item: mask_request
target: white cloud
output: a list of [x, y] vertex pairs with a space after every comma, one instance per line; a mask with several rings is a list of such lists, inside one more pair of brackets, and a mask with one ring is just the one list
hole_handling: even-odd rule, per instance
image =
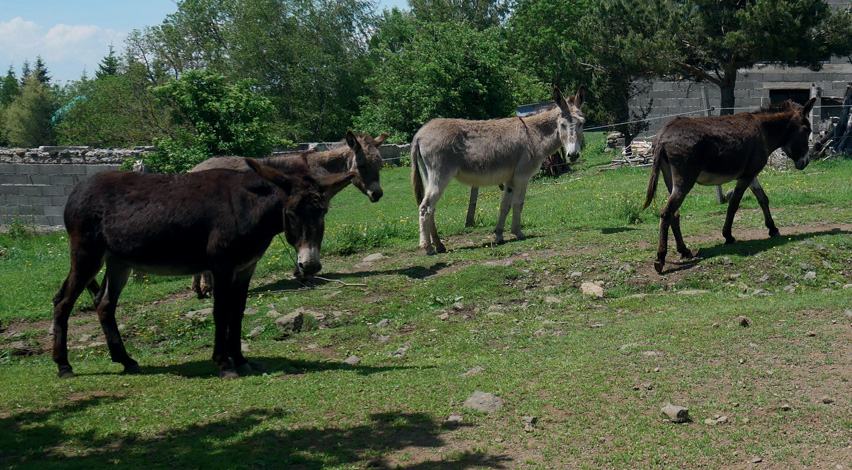
[[25, 59], [32, 64], [40, 56], [44, 61], [50, 75], [54, 78], [54, 82], [62, 82], [79, 79], [85, 68], [91, 77], [101, 60], [108, 54], [111, 43], [119, 55], [123, 49], [123, 43], [126, 33], [93, 25], [75, 25], [57, 24], [48, 28], [31, 21], [27, 21], [18, 16], [7, 22], [0, 21], [0, 74], [4, 75], [7, 67], [12, 65], [17, 74]]

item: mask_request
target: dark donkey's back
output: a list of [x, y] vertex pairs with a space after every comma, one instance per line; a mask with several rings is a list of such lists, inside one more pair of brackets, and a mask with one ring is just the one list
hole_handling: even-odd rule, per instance
[[127, 172], [106, 172], [97, 174], [79, 183], [69, 197], [65, 211], [65, 224], [69, 235], [71, 262], [69, 274], [54, 299], [54, 333], [53, 358], [59, 368], [60, 377], [74, 376], [67, 357], [67, 331], [69, 315], [77, 298], [105, 263], [106, 274], [96, 302], [98, 314], [113, 361], [123, 364], [126, 372], [137, 372], [140, 366], [126, 353], [115, 320], [115, 310], [118, 298], [132, 269], [164, 275], [183, 275], [212, 271], [218, 292], [214, 304], [215, 337], [213, 356], [223, 378], [237, 377], [235, 366], [242, 372], [252, 369], [240, 352], [240, 327], [249, 283], [255, 266], [275, 235], [284, 231], [288, 242], [297, 250], [300, 269], [313, 274], [321, 268], [319, 257], [327, 205], [323, 192], [349, 183], [354, 174], [333, 175], [319, 181], [310, 176], [306, 166], [288, 175], [247, 158], [253, 171], [216, 170], [179, 175], [152, 175]]

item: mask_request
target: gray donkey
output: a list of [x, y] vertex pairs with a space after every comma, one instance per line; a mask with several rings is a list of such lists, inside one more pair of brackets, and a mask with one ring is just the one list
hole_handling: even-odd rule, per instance
[[[318, 152], [309, 151], [301, 153], [278, 155], [261, 159], [264, 164], [287, 173], [291, 167], [300, 165], [304, 155], [314, 176], [321, 177], [336, 173], [355, 172], [355, 177], [351, 182], [373, 202], [377, 202], [384, 194], [380, 185], [380, 172], [383, 162], [378, 150], [388, 136], [384, 133], [376, 138], [348, 130], [343, 142], [326, 151]], [[243, 158], [225, 157], [213, 157], [197, 165], [190, 171], [195, 172], [217, 168], [250, 171]], [[192, 289], [200, 299], [207, 297], [213, 290], [212, 279], [209, 273], [193, 276]], [[328, 190], [323, 194], [328, 202], [341, 188], [336, 191]]]
[[571, 161], [576, 160], [583, 145], [583, 125], [585, 120], [581, 107], [584, 101], [585, 87], [581, 85], [576, 94], [566, 99], [557, 87], [553, 89], [553, 105], [543, 112], [526, 118], [516, 117], [477, 121], [457, 119], [435, 119], [425, 124], [415, 135], [411, 143], [412, 181], [419, 210], [420, 246], [430, 255], [447, 250], [438, 236], [434, 218], [436, 206], [445, 189], [453, 178], [467, 185], [478, 187], [504, 185], [498, 220], [494, 230], [496, 243], [502, 243], [504, 227], [509, 210], [513, 211], [511, 230], [518, 240], [526, 237], [519, 227], [526, 191], [531, 177], [539, 170], [544, 159], [563, 146]]

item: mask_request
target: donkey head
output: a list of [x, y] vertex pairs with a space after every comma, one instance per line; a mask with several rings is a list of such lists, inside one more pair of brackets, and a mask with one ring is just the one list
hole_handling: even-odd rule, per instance
[[584, 115], [581, 109], [585, 96], [585, 88], [582, 84], [575, 94], [566, 99], [558, 88], [554, 86], [553, 93], [553, 99], [556, 103], [561, 111], [557, 122], [557, 132], [560, 140], [569, 158], [573, 163], [578, 158], [580, 150], [584, 147], [583, 126], [585, 119]]
[[349, 161], [348, 170], [356, 172], [356, 177], [351, 183], [370, 198], [371, 202], [376, 202], [384, 195], [380, 185], [380, 170], [383, 164], [378, 148], [387, 137], [385, 133], [374, 139], [370, 136], [361, 134], [357, 136], [349, 129], [344, 139], [355, 155]]
[[286, 174], [250, 158], [246, 158], [246, 163], [262, 177], [282, 189], [287, 196], [284, 206], [284, 231], [286, 240], [293, 246], [297, 253], [296, 276], [300, 278], [311, 276], [321, 270], [320, 253], [324, 230], [324, 218], [328, 210], [328, 202], [322, 193], [331, 190], [339, 190], [346, 186], [355, 176], [353, 172], [327, 175], [318, 181], [311, 176], [307, 164]]
[[[787, 142], [782, 147], [787, 156], [793, 160], [796, 169], [801, 170], [805, 168], [809, 163], [810, 159], [809, 144], [809, 138], [812, 133], [812, 128], [808, 116], [816, 100], [813, 96], [805, 105], [794, 110], [789, 124], [787, 130], [790, 136]], [[790, 102], [791, 107], [797, 106]]]

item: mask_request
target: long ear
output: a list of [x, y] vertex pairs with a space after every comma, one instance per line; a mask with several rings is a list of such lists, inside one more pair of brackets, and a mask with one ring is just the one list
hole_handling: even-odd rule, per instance
[[356, 176], [356, 172], [348, 172], [346, 173], [338, 173], [325, 176], [320, 179], [319, 183], [325, 193], [335, 194], [345, 188], [352, 180]]
[[565, 99], [563, 95], [558, 86], [554, 85], [553, 88], [553, 100], [560, 108], [564, 110], [565, 106]]
[[346, 137], [345, 135], [345, 140], [347, 144], [351, 149], [357, 153], [361, 148], [361, 146], [357, 139], [355, 135], [351, 130], [347, 130]]
[[374, 145], [377, 147], [382, 145], [388, 136], [388, 134], [386, 133], [382, 133], [381, 135], [375, 138], [374, 139]]
[[816, 97], [811, 97], [801, 110], [801, 114], [806, 115], [810, 112], [816, 100]]
[[579, 108], [581, 107], [585, 100], [586, 91], [586, 87], [581, 84], [576, 93], [571, 99], [574, 105]]
[[263, 178], [282, 188], [286, 194], [291, 195], [293, 188], [293, 182], [291, 178], [285, 174], [273, 168], [263, 164], [256, 160], [251, 158], [245, 158], [246, 164]]

